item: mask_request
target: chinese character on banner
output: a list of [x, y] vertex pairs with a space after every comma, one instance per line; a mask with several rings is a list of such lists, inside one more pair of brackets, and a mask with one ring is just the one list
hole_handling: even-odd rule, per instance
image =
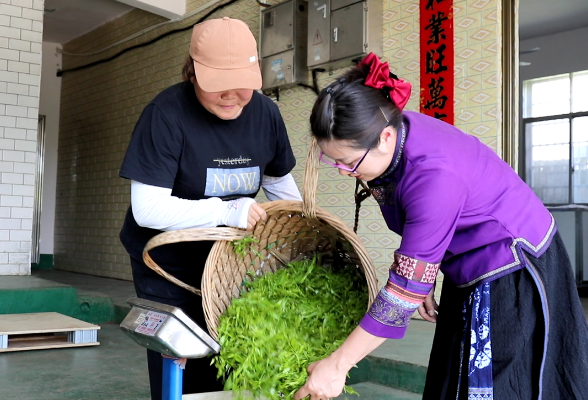
[[420, 109], [421, 113], [440, 119], [450, 124], [454, 124], [454, 56], [453, 33], [453, 0], [420, 0], [420, 46], [421, 50]]

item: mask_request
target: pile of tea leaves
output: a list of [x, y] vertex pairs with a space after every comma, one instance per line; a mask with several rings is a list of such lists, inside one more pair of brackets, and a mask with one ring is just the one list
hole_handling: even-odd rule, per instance
[[[293, 262], [286, 268], [257, 277], [251, 272], [244, 284], [244, 291], [239, 299], [234, 299], [221, 318], [219, 328], [220, 355], [215, 356], [213, 362], [219, 370], [219, 376], [225, 378], [225, 390], [232, 390], [238, 393], [246, 391], [270, 399], [290, 400], [298, 389], [303, 386], [307, 378], [307, 367], [312, 363], [328, 356], [341, 345], [344, 340], [358, 324], [366, 311], [368, 299], [366, 280], [354, 265], [334, 271], [320, 266], [317, 257], [313, 259]], [[346, 391], [353, 393], [353, 389], [346, 387]]]

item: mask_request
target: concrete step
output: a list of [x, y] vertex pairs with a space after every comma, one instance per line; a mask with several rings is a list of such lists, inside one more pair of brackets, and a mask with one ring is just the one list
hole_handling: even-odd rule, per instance
[[77, 288], [78, 295], [95, 296], [105, 296], [110, 298], [113, 304], [114, 312], [111, 321], [119, 324], [126, 316], [131, 308], [126, 302], [128, 298], [136, 296], [133, 282], [116, 279], [95, 276], [65, 271], [55, 270], [33, 270], [33, 276]]

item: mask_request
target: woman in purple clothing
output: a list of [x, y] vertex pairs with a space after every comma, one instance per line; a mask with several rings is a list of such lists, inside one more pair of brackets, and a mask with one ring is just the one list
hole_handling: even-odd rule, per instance
[[[402, 339], [415, 309], [426, 320], [437, 323], [423, 399], [491, 399], [504, 400], [527, 399], [588, 399], [588, 327], [577, 293], [570, 263], [552, 216], [530, 189], [505, 162], [477, 139], [439, 120], [415, 112], [401, 112], [410, 95], [410, 85], [390, 74], [388, 65], [371, 53], [358, 66], [321, 92], [314, 106], [310, 120], [313, 135], [321, 148], [321, 160], [339, 169], [340, 173], [366, 181], [390, 229], [403, 237], [386, 284], [360, 324], [337, 350], [328, 357], [309, 366], [309, 379], [293, 398], [298, 400], [310, 395], [310, 400], [325, 400], [340, 395], [349, 369], [389, 338]], [[435, 279], [439, 269], [445, 274], [440, 308], [433, 298]]]

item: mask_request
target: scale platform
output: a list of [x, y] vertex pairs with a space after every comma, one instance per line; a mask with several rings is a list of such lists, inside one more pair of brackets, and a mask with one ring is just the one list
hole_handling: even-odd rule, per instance
[[46, 349], [91, 346], [99, 345], [98, 338], [98, 332], [100, 326], [92, 324], [54, 312], [39, 313], [9, 314], [0, 315], [0, 353], [5, 352]]
[[220, 352], [220, 345], [192, 320], [179, 308], [139, 298], [131, 298], [126, 302], [131, 305], [132, 309], [120, 325], [121, 329], [139, 345], [168, 356], [178, 358], [200, 358]]

